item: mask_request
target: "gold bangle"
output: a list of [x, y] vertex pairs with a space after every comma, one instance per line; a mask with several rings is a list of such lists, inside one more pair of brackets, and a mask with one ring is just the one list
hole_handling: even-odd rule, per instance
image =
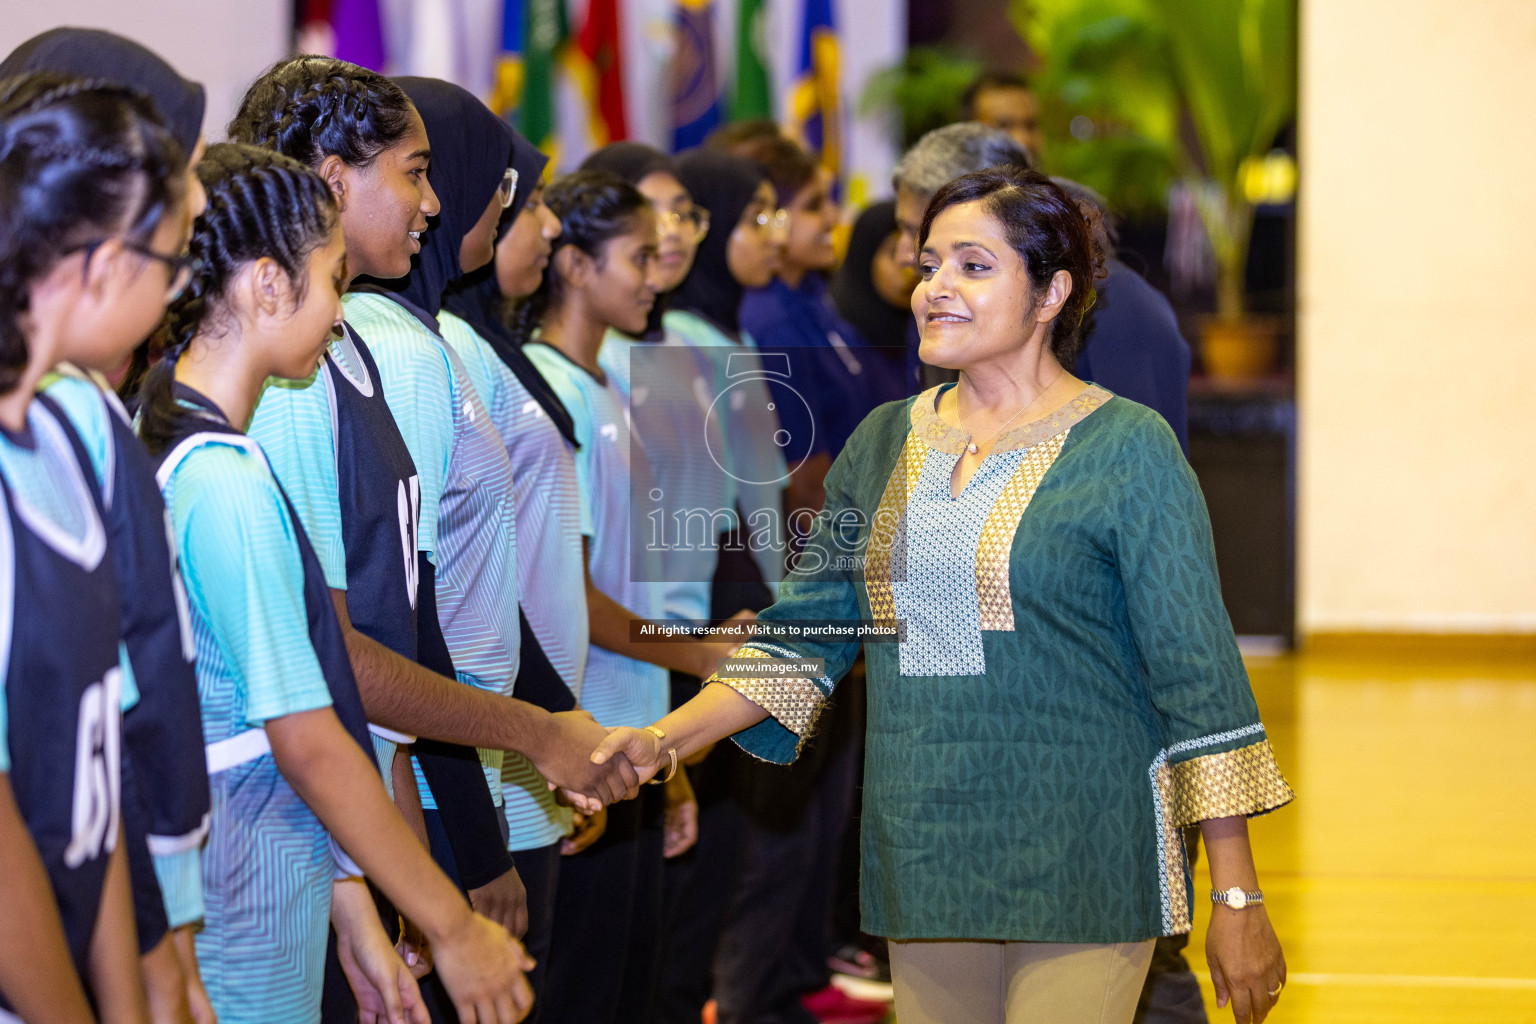
[[[679, 765], [679, 758], [675, 747], [666, 750], [670, 759], [669, 771], [664, 778], [652, 778], [651, 784], [661, 785], [670, 782], [677, 772]], [[666, 738], [666, 733], [655, 725], [647, 725], [643, 730], [652, 733], [660, 741], [664, 742]]]

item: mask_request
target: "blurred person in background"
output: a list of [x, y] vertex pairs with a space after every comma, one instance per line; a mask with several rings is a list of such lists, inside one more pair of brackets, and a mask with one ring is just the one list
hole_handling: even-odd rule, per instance
[[778, 272], [767, 286], [746, 291], [741, 308], [742, 325], [757, 341], [761, 352], [782, 352], [789, 358], [790, 379], [769, 379], [782, 427], [794, 437], [811, 437], [809, 448], [801, 449], [792, 444], [786, 456], [808, 455], [806, 463], [789, 478], [790, 509], [820, 511], [822, 478], [857, 423], [877, 405], [896, 396], [900, 382], [886, 379], [884, 362], [870, 355], [865, 337], [839, 315], [828, 294], [827, 277], [837, 262], [832, 235], [841, 217], [831, 193], [831, 176], [798, 144], [779, 135], [753, 138], [736, 146], [734, 152], [758, 163], [774, 186], [787, 219]]
[[1163, 415], [1188, 455], [1187, 397], [1191, 360], [1190, 349], [1179, 330], [1176, 314], [1167, 298], [1116, 257], [1116, 235], [1112, 214], [1104, 197], [1082, 184], [1058, 177], [1051, 179], [1089, 213], [1098, 245], [1105, 255], [1107, 276], [1096, 285], [1097, 298], [1084, 319], [1084, 341], [1073, 370], [1080, 378], [1099, 384], [1115, 394], [1148, 406]]
[[[695, 204], [671, 157], [640, 143], [617, 141], [586, 158], [582, 171], [606, 171], [636, 187], [656, 213], [657, 254], [650, 267], [657, 298], [642, 334], [632, 335], [611, 327], [603, 341], [597, 361], [626, 402], [632, 431], [650, 460], [655, 488], [649, 497], [639, 494], [632, 516], [656, 516], [662, 525], [660, 590], [667, 620], [700, 624], [711, 620], [712, 581], [734, 517], [735, 483], [710, 454], [726, 450], [722, 423], [707, 414], [717, 393], [716, 366], [710, 354], [664, 326], [662, 316], [670, 296], [686, 279], [711, 222], [707, 211]], [[679, 771], [667, 788], [667, 808], [664, 820], [664, 915], [654, 1020], [696, 1024], [710, 991], [710, 964], [723, 911], [736, 877], [740, 833], [730, 795], [737, 753], [720, 746]], [[696, 694], [701, 681], [696, 675], [674, 670], [670, 676], [672, 707]]]
[[1019, 74], [988, 72], [980, 76], [966, 91], [962, 98], [961, 117], [962, 121], [976, 121], [1006, 133], [1028, 152], [1032, 166], [1038, 163], [1043, 149], [1044, 139], [1040, 121], [1040, 102], [1038, 96], [1025, 78]]
[[[902, 266], [915, 271], [917, 264], [917, 237], [925, 209], [934, 194], [946, 183], [961, 176], [995, 166], [1010, 165], [1027, 168], [1033, 166], [1027, 150], [1008, 134], [974, 121], [964, 121], [928, 132], [904, 154], [893, 172], [893, 184], [896, 192], [895, 213], [898, 231], [897, 258]], [[920, 384], [923, 388], [956, 380], [954, 371], [929, 365], [918, 360], [914, 378], [907, 381], [909, 388]], [[907, 336], [909, 349], [915, 360], [918, 343], [918, 329], [914, 322]]]
[[[839, 314], [851, 324], [870, 346], [871, 354], [886, 362], [888, 371], [904, 384], [908, 375], [907, 335], [913, 324], [909, 299], [916, 280], [915, 273], [896, 258], [900, 238], [896, 223], [894, 200], [886, 200], [867, 207], [854, 223], [845, 257], [834, 278], [830, 292]], [[893, 397], [906, 397], [904, 392]]]

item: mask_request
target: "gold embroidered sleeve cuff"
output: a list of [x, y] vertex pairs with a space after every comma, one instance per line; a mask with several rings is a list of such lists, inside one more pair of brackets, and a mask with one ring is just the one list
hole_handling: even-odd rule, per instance
[[1205, 820], [1238, 816], [1253, 816], [1271, 811], [1291, 801], [1295, 795], [1278, 768], [1269, 741], [1264, 741], [1225, 752], [1195, 757], [1172, 765], [1172, 824], [1182, 826]]
[[[718, 683], [729, 687], [767, 711], [771, 717], [801, 740], [808, 736], [814, 721], [827, 699], [820, 688], [809, 678], [791, 676], [752, 678], [735, 675], [724, 677], [717, 674], [711, 676], [705, 683]], [[732, 659], [753, 658], [772, 658], [776, 656], [744, 646], [732, 654]]]

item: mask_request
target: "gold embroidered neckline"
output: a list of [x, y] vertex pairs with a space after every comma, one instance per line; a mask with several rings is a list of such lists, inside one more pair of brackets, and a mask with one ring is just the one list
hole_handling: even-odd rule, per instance
[[[1026, 422], [997, 437], [990, 448], [989, 455], [1032, 446], [1066, 431], [1106, 403], [1114, 395], [1095, 384], [1087, 384], [1077, 395], [1057, 409], [1038, 419]], [[924, 391], [913, 403], [910, 415], [911, 429], [929, 448], [946, 453], [960, 455], [965, 451], [967, 436], [964, 431], [945, 422], [936, 410], [937, 403], [943, 384]]]

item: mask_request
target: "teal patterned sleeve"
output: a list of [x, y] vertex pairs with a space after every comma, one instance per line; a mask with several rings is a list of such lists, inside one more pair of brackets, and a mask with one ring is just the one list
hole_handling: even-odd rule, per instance
[[201, 864], [201, 849], [196, 846], [170, 854], [154, 854], [153, 861], [156, 876], [160, 885], [169, 924], [172, 929], [195, 923], [204, 916], [203, 878]]
[[1295, 798], [1274, 761], [1222, 598], [1208, 514], [1198, 483], [1171, 429], [1155, 412], [1119, 399], [1132, 411], [1110, 481], [1118, 500], [1112, 532], [1132, 633], [1167, 742], [1157, 768], [1165, 770], [1174, 825], [1183, 825], [1214, 818], [1265, 813]]
[[294, 528], [275, 483], [257, 458], [232, 447], [210, 443], [190, 453], [172, 474], [172, 507], [190, 601], [217, 640], [226, 661], [237, 674], [247, 726], [256, 727], [284, 715], [331, 706], [330, 693], [311, 642], [303, 593], [303, 569]]
[[[875, 448], [884, 435], [889, 412], [872, 414], [855, 432], [825, 477], [826, 502], [815, 520], [795, 570], [780, 585], [777, 601], [757, 617], [762, 624], [808, 623], [850, 623], [862, 620], [860, 566], [870, 510], [862, 508], [855, 497], [854, 477], [882, 460]], [[863, 642], [850, 638], [751, 640], [734, 654], [731, 661], [751, 658], [821, 660], [825, 671], [820, 678], [784, 676], [744, 677], [738, 672], [726, 679], [717, 674], [705, 682], [727, 685], [766, 710], [771, 717], [734, 736], [735, 742], [752, 757], [784, 765], [796, 759], [834, 687], [854, 663]]]
[[273, 472], [287, 494], [319, 560], [329, 588], [340, 590], [347, 589], [346, 560], [337, 477], [335, 435], [331, 401], [325, 381], [318, 372], [303, 380], [269, 378], [247, 433], [261, 444]]

